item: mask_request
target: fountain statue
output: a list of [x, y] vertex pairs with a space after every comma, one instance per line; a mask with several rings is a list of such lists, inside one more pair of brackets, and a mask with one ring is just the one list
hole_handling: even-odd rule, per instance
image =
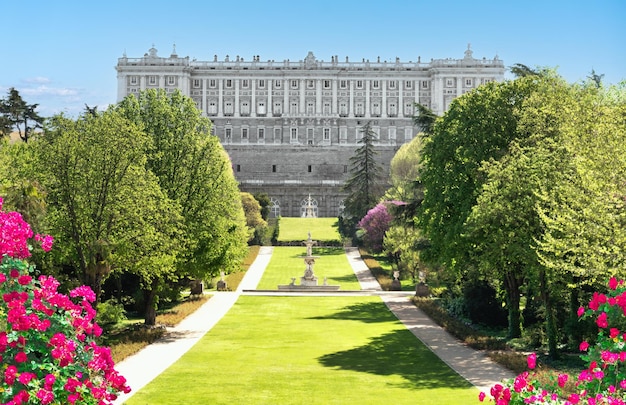
[[304, 275], [300, 279], [300, 285], [295, 285], [296, 278], [292, 276], [290, 285], [279, 285], [278, 290], [307, 291], [334, 291], [338, 290], [340, 286], [336, 285], [328, 285], [326, 277], [324, 279], [324, 284], [320, 286], [318, 283], [318, 279], [314, 273], [314, 269], [315, 259], [320, 257], [318, 256], [313, 256], [312, 251], [312, 247], [318, 243], [316, 241], [312, 240], [310, 231], [309, 231], [307, 240], [303, 242], [306, 247], [306, 256], [301, 256], [305, 263], [305, 268]]

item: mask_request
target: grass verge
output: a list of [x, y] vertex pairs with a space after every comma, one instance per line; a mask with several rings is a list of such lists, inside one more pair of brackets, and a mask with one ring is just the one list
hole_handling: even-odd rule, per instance
[[175, 326], [189, 315], [194, 312], [210, 298], [207, 296], [199, 296], [189, 298], [177, 305], [157, 315], [156, 321], [158, 326], [152, 327], [148, 327], [140, 323], [128, 324], [121, 328], [113, 330], [101, 338], [103, 344], [110, 347], [113, 360], [117, 363], [136, 353], [148, 345], [163, 337], [167, 332], [165, 326]]
[[280, 229], [278, 238], [278, 242], [303, 241], [308, 238], [309, 231], [313, 240], [318, 241], [321, 246], [327, 243], [339, 243], [341, 240], [337, 226], [337, 218], [308, 218], [280, 217]]
[[[359, 248], [359, 252], [362, 258], [384, 291], [390, 291], [393, 279], [392, 275], [393, 271], [391, 262], [384, 257], [385, 256], [371, 254], [364, 249]], [[415, 283], [411, 280], [401, 280], [402, 290], [405, 291], [415, 291]]]
[[357, 403], [365, 405], [386, 403], [403, 404], [478, 404], [477, 390], [441, 361], [395, 318], [378, 297], [261, 297], [243, 296], [220, 322], [177, 362], [127, 401], [128, 405], [149, 403], [153, 405], [178, 403], [245, 404], [346, 404]]
[[[296, 277], [296, 284], [300, 284], [300, 278], [304, 273], [305, 265], [302, 257], [306, 255], [306, 248], [302, 247], [275, 247], [269, 264], [257, 288], [274, 290], [278, 288], [278, 285], [285, 285], [291, 283], [291, 278]], [[312, 252], [314, 256], [321, 256], [315, 260], [314, 272], [318, 279], [318, 284], [322, 284], [325, 276], [329, 285], [340, 285], [340, 290], [360, 290], [360, 285], [350, 265], [344, 252], [343, 248], [313, 248]]]

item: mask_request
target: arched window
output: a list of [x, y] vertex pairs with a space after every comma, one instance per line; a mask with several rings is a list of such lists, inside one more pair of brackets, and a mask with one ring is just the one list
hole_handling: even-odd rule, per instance
[[271, 196], [270, 201], [270, 214], [275, 218], [280, 216], [280, 205], [279, 200]]

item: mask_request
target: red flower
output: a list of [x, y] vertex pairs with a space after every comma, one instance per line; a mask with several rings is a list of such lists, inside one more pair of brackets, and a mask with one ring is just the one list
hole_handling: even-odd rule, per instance
[[604, 328], [608, 327], [608, 316], [606, 312], [602, 312], [598, 317], [597, 321], [596, 322], [599, 328]]
[[22, 363], [27, 361], [28, 359], [26, 353], [25, 354], [22, 350], [15, 355], [15, 361], [18, 363]]
[[527, 358], [527, 362], [529, 370], [530, 369], [534, 369], [536, 366], [536, 353], [531, 353]]
[[577, 312], [578, 317], [580, 317], [584, 315], [585, 311], [584, 307], [580, 306]]
[[611, 277], [609, 281], [609, 287], [611, 290], [615, 290], [617, 288], [618, 284], [618, 282], [616, 278], [615, 277]]
[[568, 379], [568, 375], [566, 374], [559, 374], [558, 377], [558, 383], [559, 387], [563, 388], [565, 385]]
[[580, 351], [587, 351], [587, 350], [589, 347], [589, 343], [586, 341], [584, 341], [580, 343], [579, 348]]

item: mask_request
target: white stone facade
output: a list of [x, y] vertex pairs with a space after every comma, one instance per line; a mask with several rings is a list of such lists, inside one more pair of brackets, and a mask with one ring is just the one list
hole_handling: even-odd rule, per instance
[[154, 46], [141, 58], [120, 57], [116, 66], [118, 82], [118, 101], [129, 95], [150, 88], [161, 88], [171, 92], [177, 89], [194, 100], [199, 109], [215, 123], [214, 132], [224, 144], [272, 144], [321, 145], [354, 144], [360, 139], [359, 128], [368, 120], [378, 135], [381, 144], [401, 144], [412, 139], [416, 131], [413, 125], [414, 103], [419, 103], [429, 108], [439, 115], [446, 111], [454, 98], [486, 82], [503, 80], [504, 66], [500, 59], [474, 59], [469, 46], [463, 59], [440, 59], [423, 62], [379, 61], [341, 61], [333, 55], [330, 62], [318, 60], [311, 51], [302, 61], [261, 61], [258, 55], [247, 61], [240, 57], [209, 61], [199, 61], [178, 57], [174, 51], [169, 57], [159, 57]]
[[154, 46], [141, 58], [120, 57], [116, 66], [118, 82], [118, 102], [128, 95], [152, 88], [173, 92], [177, 89], [194, 100], [199, 110], [213, 121], [213, 131], [229, 154], [242, 191], [267, 193], [271, 199], [273, 215], [300, 216], [308, 194], [314, 199], [320, 217], [334, 217], [341, 212], [345, 195], [341, 188], [350, 174], [349, 160], [362, 136], [360, 130], [368, 121], [378, 136], [377, 157], [384, 170], [388, 170], [391, 159], [400, 145], [411, 140], [419, 130], [413, 125], [414, 103], [420, 103], [440, 115], [448, 109], [453, 99], [487, 82], [503, 80], [505, 67], [501, 59], [474, 59], [469, 45], [462, 59], [440, 59], [423, 62], [379, 61], [341, 61], [333, 55], [330, 62], [318, 60], [311, 51], [302, 61], [261, 61], [258, 55], [247, 61], [240, 57], [200, 61], [177, 57], [175, 49], [169, 57], [159, 57]]

